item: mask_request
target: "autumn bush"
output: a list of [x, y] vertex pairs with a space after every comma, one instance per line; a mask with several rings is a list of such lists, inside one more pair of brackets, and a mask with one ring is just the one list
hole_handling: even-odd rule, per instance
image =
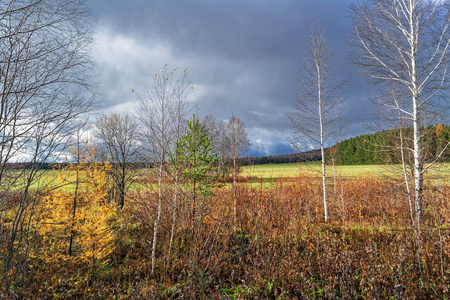
[[425, 189], [425, 217], [422, 226], [420, 258], [422, 269], [417, 256], [417, 240], [410, 223], [408, 202], [400, 183], [369, 177], [341, 180], [335, 190], [330, 186], [330, 222], [324, 223], [320, 181], [312, 176], [303, 175], [293, 180], [279, 180], [270, 186], [265, 182], [241, 183], [238, 187], [238, 226], [234, 229], [232, 190], [226, 187], [213, 189], [214, 195], [204, 199], [203, 213], [197, 223], [190, 220], [188, 197], [183, 197], [176, 209], [176, 228], [171, 252], [169, 257], [169, 242], [173, 220], [171, 194], [166, 194], [162, 209], [156, 257], [155, 272], [151, 274], [151, 256], [153, 221], [156, 215], [156, 195], [141, 189], [129, 193], [125, 208], [113, 224], [112, 252], [107, 255], [108, 262], [92, 272], [87, 261], [72, 263], [62, 261], [58, 264], [43, 263], [37, 265], [29, 284], [9, 295], [39, 295], [49, 298], [181, 299], [419, 299], [445, 299], [448, 295], [450, 254], [448, 200], [449, 186], [430, 184]]
[[[42, 246], [35, 250], [35, 255], [44, 262], [55, 263], [62, 261], [73, 261], [78, 260], [93, 264], [101, 263], [114, 251], [112, 243], [113, 233], [111, 224], [116, 212], [115, 205], [108, 200], [108, 190], [107, 173], [110, 168], [110, 164], [89, 164], [85, 162], [77, 164], [70, 164], [59, 173], [61, 187], [45, 194], [41, 197], [39, 208], [32, 224], [38, 232], [42, 240]], [[74, 186], [68, 190], [65, 186], [66, 181]], [[72, 173], [77, 174], [75, 179], [71, 178]]]
[[[303, 176], [292, 182], [279, 182], [269, 188], [265, 182], [251, 186], [242, 184], [238, 191], [238, 229], [233, 231], [232, 202], [231, 190], [224, 188], [215, 190], [215, 196], [208, 199], [207, 212], [200, 227], [193, 231], [180, 212], [172, 257], [167, 256], [168, 242], [171, 224], [169, 201], [166, 205], [165, 217], [161, 222], [160, 243], [155, 276], [150, 276], [148, 241], [143, 236], [151, 237], [151, 220], [155, 213], [142, 201], [129, 206], [125, 213], [128, 225], [119, 236], [131, 238], [128, 242], [121, 241], [120, 258], [115, 257], [117, 282], [127, 282], [120, 269], [129, 263], [136, 263], [133, 275], [128, 275], [136, 285], [133, 291], [146, 297], [163, 298], [255, 298], [306, 299], [310, 298], [333, 299], [352, 299], [415, 298], [420, 299], [441, 298], [447, 295], [448, 275], [445, 268], [449, 261], [448, 225], [448, 206], [445, 200], [449, 189], [429, 186], [426, 191], [427, 214], [423, 227], [421, 259], [424, 267], [421, 275], [416, 255], [417, 247], [414, 233], [410, 225], [407, 199], [398, 183], [368, 177], [343, 181], [338, 194], [332, 196], [330, 205], [331, 221], [327, 223], [322, 222], [323, 208], [320, 199], [321, 195], [320, 182], [314, 177]], [[438, 194], [442, 195], [439, 201], [433, 197]], [[437, 215], [441, 216], [440, 223], [436, 223]]]

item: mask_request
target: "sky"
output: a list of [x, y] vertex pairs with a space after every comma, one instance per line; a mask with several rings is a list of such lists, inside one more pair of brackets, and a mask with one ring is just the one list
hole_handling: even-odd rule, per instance
[[350, 79], [347, 89], [348, 103], [343, 115], [347, 122], [347, 135], [357, 135], [366, 116], [367, 103], [360, 72], [348, 61], [351, 54], [347, 41], [352, 29], [349, 10], [350, 0], [152, 0], [88, 0], [87, 4], [91, 11], [90, 22], [92, 26], [95, 42], [92, 47], [92, 53], [98, 69], [99, 97], [102, 113], [123, 112], [134, 112], [138, 107], [136, 92], [142, 94], [151, 88], [151, 76], [155, 70], [167, 64], [169, 68], [187, 69], [187, 79], [195, 86], [189, 97], [189, 101], [202, 107], [198, 113], [203, 116], [209, 114], [220, 120], [227, 120], [234, 114], [245, 123], [252, 146], [248, 155], [254, 156], [284, 154], [293, 152], [287, 142], [291, 140], [292, 130], [286, 116], [295, 98], [298, 67], [303, 56], [308, 39], [307, 23], [316, 22], [322, 25], [336, 62], [333, 72], [338, 80]]

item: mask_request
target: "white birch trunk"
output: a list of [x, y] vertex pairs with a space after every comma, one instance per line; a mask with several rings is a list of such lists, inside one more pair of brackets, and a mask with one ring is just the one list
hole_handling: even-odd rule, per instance
[[176, 218], [177, 208], [178, 185], [178, 175], [176, 179], [175, 178], [174, 189], [173, 207], [172, 216], [172, 222], [170, 239], [169, 243], [168, 256], [168, 261], [170, 261], [172, 245], [175, 231]]
[[[166, 152], [165, 143], [166, 139], [165, 138], [165, 109], [163, 106], [161, 110], [160, 133], [160, 139], [161, 143], [160, 147], [159, 168], [157, 176], [158, 178], [158, 195], [157, 212], [157, 216], [154, 223], [154, 229], [152, 251], [152, 261], [151, 274], [155, 273], [154, 272], [154, 268], [156, 260], [157, 233], [159, 224], [161, 217], [161, 210], [163, 194], [163, 169], [165, 161], [165, 150]], [[164, 93], [162, 99], [166, 99]]]
[[[423, 212], [422, 205], [422, 197], [423, 175], [422, 171], [423, 165], [421, 157], [421, 148], [420, 125], [420, 117], [418, 109], [414, 109], [414, 165], [415, 199], [415, 203], [416, 223], [418, 228], [420, 228], [420, 221], [422, 217]], [[417, 102], [416, 100], [413, 106], [416, 106]]]
[[153, 238], [152, 253], [152, 261], [151, 274], [155, 273], [154, 272], [154, 268], [156, 260], [156, 253], [157, 237], [157, 233], [160, 220], [161, 216], [162, 193], [162, 172], [163, 164], [161, 163], [159, 168], [159, 172], [158, 187], [158, 195], [157, 214], [157, 218], [155, 219], [154, 226]]
[[236, 146], [234, 142], [233, 153], [234, 151], [233, 158], [233, 200], [234, 218], [234, 230], [236, 233], [237, 221], [237, 207], [236, 186], [236, 175], [237, 171], [236, 158]]
[[323, 84], [322, 80], [323, 76], [322, 72], [323, 72], [321, 64], [320, 57], [317, 57], [316, 60], [317, 71], [318, 81], [318, 106], [319, 112], [320, 134], [320, 141], [322, 161], [322, 177], [323, 193], [324, 215], [325, 222], [329, 221], [328, 220], [328, 210], [327, 197], [326, 174], [325, 158], [324, 141], [324, 129], [323, 120], [322, 85]]
[[419, 101], [419, 88], [417, 70], [418, 33], [418, 28], [416, 28], [416, 24], [417, 20], [415, 8], [417, 4], [415, 0], [410, 0], [410, 12], [409, 19], [410, 31], [411, 61], [411, 87], [413, 107], [413, 125], [414, 135], [413, 140], [414, 148], [413, 146], [414, 164], [415, 200], [416, 226], [420, 229], [420, 222], [422, 215], [422, 189], [423, 179], [422, 168], [423, 164], [421, 154], [421, 144], [420, 127], [421, 125]]

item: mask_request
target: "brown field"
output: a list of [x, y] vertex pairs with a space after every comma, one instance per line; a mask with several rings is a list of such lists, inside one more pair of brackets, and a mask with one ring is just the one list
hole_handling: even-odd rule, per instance
[[[234, 224], [232, 188], [214, 188], [215, 195], [194, 203], [187, 197], [178, 204], [173, 243], [169, 254], [169, 244], [173, 218], [170, 194], [165, 199], [159, 231], [155, 272], [151, 275], [151, 248], [155, 215], [155, 195], [144, 188], [130, 192], [123, 212], [118, 213], [114, 225], [114, 250], [106, 264], [94, 268], [90, 264], [68, 261], [52, 264], [32, 259], [34, 275], [26, 287], [15, 286], [13, 296], [31, 298], [40, 294], [42, 298], [151, 299], [364, 299], [446, 299], [448, 295], [450, 254], [449, 225], [450, 220], [449, 185], [428, 185], [425, 190], [425, 218], [421, 225], [420, 248], [421, 267], [417, 257], [418, 244], [408, 213], [408, 204], [401, 182], [368, 176], [340, 180], [335, 188], [331, 182], [329, 200], [330, 222], [324, 223], [320, 182], [316, 176], [304, 174], [298, 177], [278, 178], [268, 187], [262, 178], [254, 179], [250, 186], [244, 176], [237, 190], [237, 224]], [[201, 212], [201, 218], [192, 218], [192, 211]], [[37, 238], [35, 247], [40, 247]]]

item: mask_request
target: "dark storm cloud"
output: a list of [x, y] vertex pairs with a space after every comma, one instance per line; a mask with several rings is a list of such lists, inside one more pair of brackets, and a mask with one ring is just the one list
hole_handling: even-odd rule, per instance
[[[93, 22], [97, 42], [93, 50], [101, 72], [100, 85], [105, 111], [130, 110], [136, 106], [136, 96], [130, 92], [131, 88], [143, 92], [151, 86], [149, 78], [155, 69], [167, 63], [171, 67], [187, 68], [189, 80], [194, 84], [193, 100], [203, 105], [202, 114], [211, 114], [220, 119], [228, 119], [233, 112], [246, 123], [254, 150], [263, 154], [286, 152], [282, 146], [291, 133], [285, 116], [295, 96], [297, 66], [304, 53], [307, 37], [306, 22], [317, 21], [323, 25], [336, 59], [335, 74], [344, 80], [354, 71], [347, 61], [348, 49], [345, 39], [351, 32], [348, 8], [350, 1], [322, 0], [273, 1], [252, 0], [202, 1], [143, 1], [96, 0], [90, 2]], [[349, 121], [354, 124], [359, 121], [366, 108], [362, 93], [356, 93], [357, 97], [350, 96]], [[358, 80], [354, 80], [350, 87], [359, 86]]]

